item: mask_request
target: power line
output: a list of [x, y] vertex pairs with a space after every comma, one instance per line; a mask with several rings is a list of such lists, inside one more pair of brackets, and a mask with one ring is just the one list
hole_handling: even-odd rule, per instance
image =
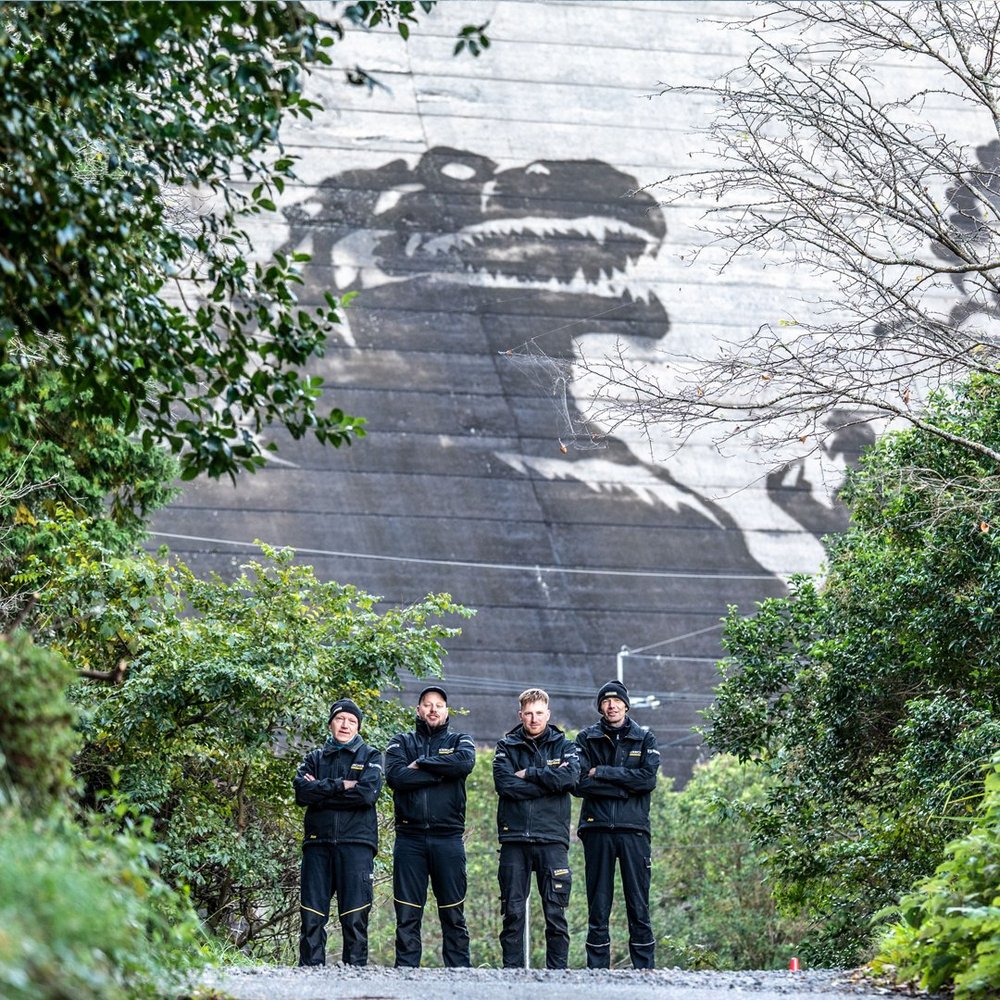
[[[713, 625], [677, 636], [675, 636], [633, 649], [624, 648], [622, 651], [623, 655], [628, 656], [635, 655], [660, 646], [679, 641], [696, 636], [722, 628], [722, 621]], [[686, 656], [685, 659], [691, 659]]]
[[672, 654], [634, 654], [630, 652], [626, 655], [632, 659], [643, 659], [659, 663], [697, 663], [716, 664], [722, 659], [718, 656], [688, 656]]
[[[776, 578], [774, 574], [727, 574], [663, 571], [623, 570], [534, 564], [496, 563], [400, 556], [320, 549], [295, 546], [279, 546], [299, 554], [350, 559], [379, 561], [482, 570], [497, 570], [538, 574], [543, 573], [574, 575], [633, 577], [662, 579], [721, 580], [730, 581], [766, 581], [773, 582]], [[260, 548], [255, 542], [179, 534], [152, 530], [150, 536], [185, 541], [254, 548]]]
[[[470, 694], [483, 695], [516, 695], [531, 683], [527, 681], [508, 681], [486, 677], [476, 677], [446, 673], [446, 682], [450, 685], [454, 684]], [[652, 691], [645, 693], [663, 702], [684, 703], [707, 703], [715, 699], [712, 692], [671, 691]], [[592, 701], [595, 693], [593, 686], [582, 686], [544, 682], [545, 690], [551, 695], [567, 699]], [[426, 682], [422, 679], [407, 680], [406, 683], [412, 686], [420, 686]]]

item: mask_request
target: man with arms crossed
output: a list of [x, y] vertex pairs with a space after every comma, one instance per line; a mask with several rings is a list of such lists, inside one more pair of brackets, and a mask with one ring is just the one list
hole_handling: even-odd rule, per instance
[[519, 696], [519, 724], [497, 743], [493, 767], [495, 788], [498, 794], [497, 825], [500, 844], [499, 877], [501, 896], [502, 929], [500, 936], [504, 968], [525, 966], [524, 931], [531, 874], [535, 873], [542, 904], [546, 930], [546, 968], [566, 969], [570, 936], [564, 911], [569, 902], [571, 874], [568, 862], [570, 793], [580, 775], [577, 750], [558, 728], [549, 724], [549, 696], [542, 689], [528, 689]]
[[377, 821], [375, 803], [384, 781], [380, 753], [363, 741], [359, 733], [363, 715], [356, 703], [344, 697], [331, 706], [328, 725], [330, 735], [323, 746], [310, 752], [299, 767], [293, 782], [297, 804], [306, 807], [301, 879], [300, 965], [324, 965], [328, 923], [332, 894], [336, 894], [343, 939], [342, 960], [345, 964], [363, 966], [368, 962], [368, 920], [373, 897], [373, 862], [377, 847]]
[[573, 793], [583, 798], [578, 832], [584, 847], [589, 923], [586, 947], [588, 968], [609, 968], [610, 960], [609, 918], [614, 894], [615, 863], [619, 864], [629, 930], [629, 953], [635, 969], [653, 969], [655, 941], [650, 922], [649, 903], [651, 858], [649, 813], [650, 793], [657, 781], [660, 757], [655, 736], [628, 717], [630, 704], [627, 688], [619, 681], [610, 681], [599, 690], [596, 701], [601, 721], [580, 732], [576, 741], [580, 756], [581, 778]]
[[396, 917], [395, 961], [396, 967], [418, 967], [422, 955], [421, 926], [429, 878], [437, 904], [442, 931], [442, 956], [445, 967], [469, 967], [470, 947], [464, 912], [467, 878], [463, 838], [466, 810], [466, 779], [475, 765], [476, 749], [470, 736], [450, 731], [446, 692], [442, 686], [434, 685], [425, 688], [418, 697], [415, 732], [394, 735], [385, 753], [386, 781], [394, 793], [395, 829], [393, 886]]

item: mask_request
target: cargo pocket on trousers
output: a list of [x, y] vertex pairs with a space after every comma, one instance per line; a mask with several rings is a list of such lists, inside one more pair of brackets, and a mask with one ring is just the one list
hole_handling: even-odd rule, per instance
[[568, 906], [572, 881], [571, 869], [567, 867], [551, 869], [547, 871], [547, 883], [545, 887], [545, 896], [548, 901], [564, 908]]
[[360, 907], [371, 906], [374, 898], [374, 871], [361, 873], [360, 898], [359, 903]]

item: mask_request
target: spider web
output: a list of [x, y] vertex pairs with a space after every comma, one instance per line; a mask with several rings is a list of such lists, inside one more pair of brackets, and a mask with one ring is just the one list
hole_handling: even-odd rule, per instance
[[520, 377], [540, 390], [539, 397], [549, 399], [556, 416], [557, 440], [560, 452], [604, 450], [609, 446], [607, 436], [581, 413], [571, 391], [574, 380], [572, 359], [551, 356], [533, 339], [515, 348], [499, 352], [502, 362], [511, 366]]

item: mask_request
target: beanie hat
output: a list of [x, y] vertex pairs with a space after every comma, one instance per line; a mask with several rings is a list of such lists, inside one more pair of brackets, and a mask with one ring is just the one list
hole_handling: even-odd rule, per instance
[[440, 694], [446, 705], [448, 701], [447, 693], [444, 688], [438, 685], [430, 685], [423, 689], [418, 696], [417, 701], [418, 705], [428, 693], [433, 692]]
[[597, 695], [597, 708], [600, 713], [602, 702], [606, 699], [612, 697], [617, 698], [624, 702], [626, 709], [630, 709], [630, 703], [628, 690], [622, 682], [616, 680], [605, 683], [600, 689]]
[[330, 709], [328, 723], [332, 721], [335, 715], [339, 713], [346, 712], [354, 715], [358, 721], [359, 729], [363, 721], [363, 714], [361, 710], [354, 701], [348, 698], [344, 698], [335, 702]]

